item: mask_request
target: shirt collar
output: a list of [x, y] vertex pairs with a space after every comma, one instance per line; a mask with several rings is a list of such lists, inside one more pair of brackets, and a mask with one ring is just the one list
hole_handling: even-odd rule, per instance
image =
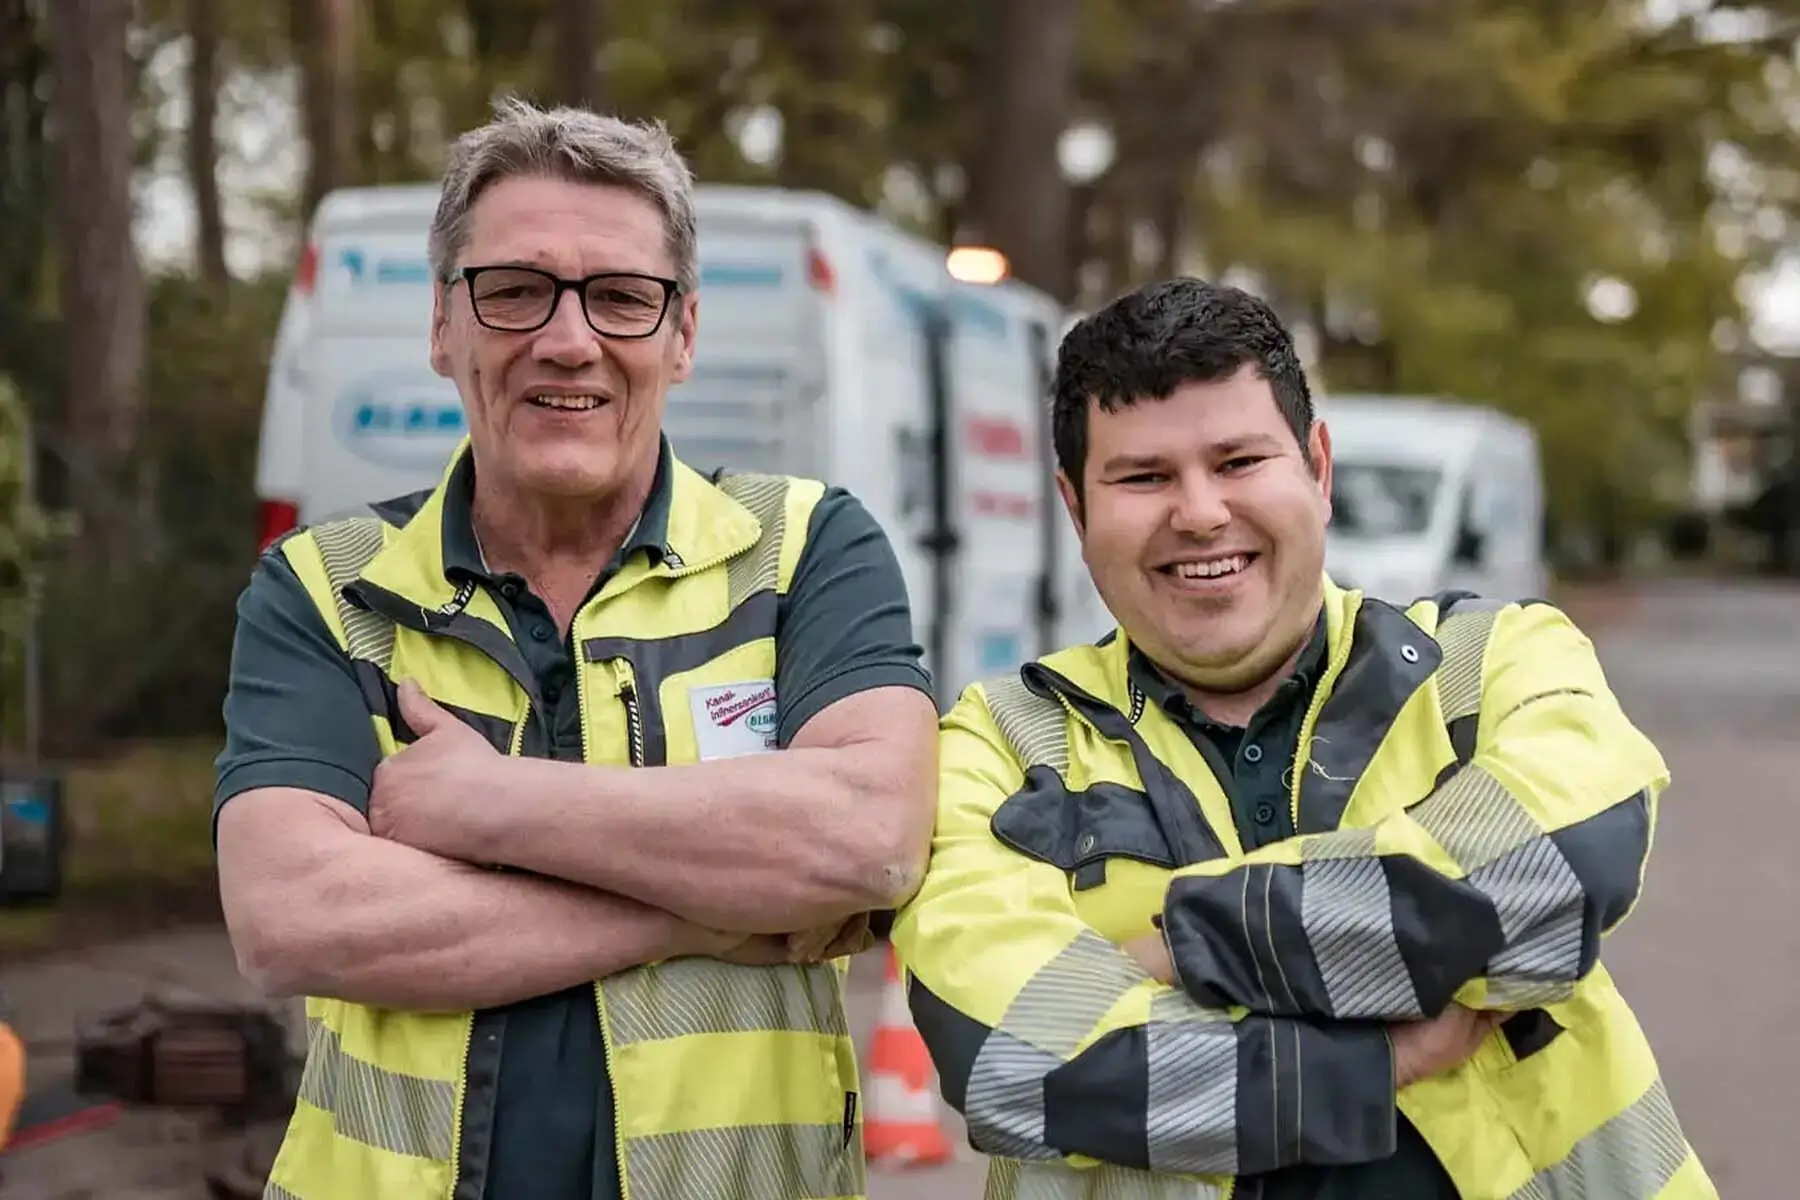
[[[472, 521], [475, 480], [474, 454], [465, 452], [446, 481], [442, 513], [443, 558], [446, 578], [469, 578], [494, 583], [499, 579], [487, 566]], [[673, 492], [673, 453], [665, 434], [660, 441], [658, 464], [651, 491], [617, 557], [621, 562], [633, 552], [642, 549], [656, 562], [669, 552], [666, 543]]]
[[[1128, 671], [1131, 684], [1172, 717], [1195, 724], [1222, 727], [1222, 723], [1214, 721], [1190, 701], [1182, 687], [1134, 643], [1130, 648]], [[1296, 690], [1308, 697], [1322, 677], [1330, 656], [1325, 613], [1321, 611], [1308, 642], [1297, 660], [1293, 671], [1276, 695]]]

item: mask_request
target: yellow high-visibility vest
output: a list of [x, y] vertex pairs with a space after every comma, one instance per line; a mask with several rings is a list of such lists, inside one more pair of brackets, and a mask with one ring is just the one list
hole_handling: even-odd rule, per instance
[[[596, 982], [596, 995], [615, 1098], [617, 1154], [627, 1200], [860, 1198], [865, 1190], [858, 1074], [842, 996], [846, 962], [752, 968], [696, 956], [635, 968]], [[690, 691], [775, 678], [777, 608], [794, 575], [822, 483], [746, 473], [712, 481], [675, 461], [666, 553], [656, 564], [631, 559], [573, 619], [586, 761], [611, 765], [660, 765], [699, 761]], [[482, 1195], [487, 1167], [485, 1139], [464, 1138], [465, 1118], [495, 1104], [496, 1060], [471, 1042], [474, 1013], [422, 1014], [309, 997], [307, 1056], [298, 1101], [264, 1195], [275, 1200], [461, 1200]], [[535, 688], [501, 610], [481, 588], [447, 582], [442, 561], [443, 484], [400, 526], [376, 516], [349, 517], [298, 533], [280, 547], [356, 668], [384, 754], [394, 753], [395, 681], [412, 677], [434, 699], [512, 754], [522, 753]]]

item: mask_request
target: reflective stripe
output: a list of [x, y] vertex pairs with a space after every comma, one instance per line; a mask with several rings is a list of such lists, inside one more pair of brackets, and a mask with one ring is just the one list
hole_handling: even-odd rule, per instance
[[624, 1145], [630, 1191], [649, 1200], [726, 1200], [787, 1200], [859, 1196], [863, 1187], [862, 1145], [855, 1129], [848, 1139], [842, 1124], [732, 1126], [631, 1138]]
[[317, 1019], [308, 1019], [308, 1051], [298, 1093], [300, 1099], [331, 1114], [337, 1135], [402, 1155], [445, 1161], [451, 1156], [456, 1097], [454, 1084], [390, 1072], [343, 1052], [337, 1033]]
[[278, 1184], [271, 1181], [266, 1183], [262, 1194], [263, 1200], [302, 1200], [301, 1197]]
[[970, 1071], [964, 1107], [972, 1138], [988, 1154], [1032, 1159], [1055, 1158], [1058, 1154], [1046, 1146], [1044, 1079], [1069, 1058], [1121, 996], [1148, 977], [1135, 962], [1098, 934], [1085, 929], [1019, 991], [997, 1028], [984, 1039]]
[[1031, 691], [1016, 673], [982, 682], [982, 687], [990, 714], [1023, 768], [1045, 764], [1066, 777], [1069, 764], [1067, 713], [1061, 703]]
[[1412, 976], [1401, 955], [1394, 925], [1391, 891], [1382, 865], [1376, 857], [1375, 831], [1371, 828], [1340, 831], [1301, 842], [1305, 876], [1301, 892], [1302, 923], [1334, 1013], [1383, 1013], [1398, 1017], [1423, 1015]]
[[785, 477], [745, 473], [724, 476], [717, 486], [750, 511], [762, 527], [761, 535], [750, 552], [731, 559], [727, 565], [729, 607], [735, 609], [747, 598], [760, 592], [778, 591], [780, 562], [786, 534], [786, 502], [791, 481]]
[[991, 1163], [983, 1200], [1223, 1200], [1226, 1191], [1207, 1182], [1107, 1165], [1076, 1171], [1061, 1165], [1038, 1164], [1002, 1159]]
[[696, 957], [678, 959], [616, 976], [603, 984], [612, 1031], [619, 1046], [711, 1033], [771, 1031], [813, 1033], [842, 1037], [849, 1036], [838, 973], [834, 965], [747, 967]]
[[1465, 600], [1439, 624], [1434, 636], [1444, 654], [1436, 674], [1443, 719], [1447, 723], [1478, 716], [1481, 704], [1485, 651], [1497, 614], [1503, 604], [1496, 601]]
[[1153, 998], [1146, 1033], [1148, 1081], [1147, 1098], [1147, 1151], [1152, 1171], [1173, 1173], [1184, 1172], [1229, 1175], [1237, 1173], [1238, 1035], [1225, 1013], [1200, 1007], [1178, 992], [1160, 992]]
[[1512, 1194], [1510, 1200], [1654, 1200], [1692, 1155], [1660, 1078], [1637, 1101], [1577, 1143], [1563, 1161], [1537, 1174], [1527, 1185]]
[[1560, 849], [1498, 780], [1475, 763], [1462, 768], [1408, 814], [1464, 869], [1469, 883], [1490, 899], [1500, 920], [1506, 944], [1488, 966], [1489, 999], [1498, 1006], [1523, 1007], [1566, 1000], [1580, 975], [1585, 895], [1582, 884]]
[[378, 517], [345, 518], [314, 528], [312, 535], [321, 555], [340, 621], [343, 625], [350, 658], [374, 662], [385, 671], [391, 666], [395, 642], [395, 625], [384, 617], [352, 604], [342, 595], [341, 588], [359, 577], [363, 569], [382, 550], [384, 524]]

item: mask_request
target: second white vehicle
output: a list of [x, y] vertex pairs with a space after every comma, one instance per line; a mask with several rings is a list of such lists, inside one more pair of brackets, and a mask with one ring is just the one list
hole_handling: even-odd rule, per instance
[[1531, 425], [1492, 408], [1422, 397], [1334, 395], [1317, 405], [1331, 435], [1333, 454], [1333, 517], [1328, 533], [1327, 566], [1334, 579], [1382, 599], [1402, 603], [1446, 589], [1460, 589], [1507, 600], [1543, 597], [1549, 585], [1544, 543], [1544, 496], [1538, 440]]

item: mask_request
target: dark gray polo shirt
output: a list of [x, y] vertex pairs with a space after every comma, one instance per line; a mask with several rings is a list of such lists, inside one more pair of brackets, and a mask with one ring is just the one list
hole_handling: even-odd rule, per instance
[[[1189, 700], [1179, 685], [1133, 646], [1129, 669], [1132, 681], [1184, 730], [1210, 766], [1232, 803], [1237, 833], [1246, 852], [1295, 836], [1291, 813], [1289, 773], [1294, 768], [1303, 721], [1329, 660], [1326, 622], [1322, 614], [1292, 673], [1243, 728], [1212, 720]], [[1237, 1200], [1454, 1200], [1458, 1195], [1448, 1175], [1412, 1123], [1397, 1112], [1397, 1152], [1385, 1160], [1342, 1167], [1297, 1166], [1241, 1179]]]
[[[215, 813], [234, 794], [276, 785], [325, 793], [366, 812], [379, 746], [351, 666], [285, 558], [265, 554], [240, 602], [225, 716], [228, 736], [216, 767]], [[477, 1014], [478, 1024], [497, 1033], [501, 1051], [487, 1200], [612, 1200], [620, 1195], [613, 1131], [613, 1104], [592, 988], [586, 985]], [[831, 487], [813, 513], [804, 550], [778, 614], [776, 682], [782, 747], [814, 714], [850, 694], [887, 685], [910, 686], [931, 694], [900, 568], [884, 531], [850, 493]], [[472, 459], [466, 457], [449, 482], [443, 510], [445, 573], [454, 583], [471, 577], [487, 588], [501, 608], [549, 708], [547, 739], [554, 759], [583, 759], [573, 646], [559, 636], [548, 608], [519, 576], [488, 573], [477, 548], [471, 518], [474, 478]], [[670, 447], [665, 439], [653, 492], [628, 543], [593, 583], [596, 593], [631, 554], [663, 555], [672, 485]], [[381, 507], [390, 520], [413, 514], [426, 497], [423, 493]]]

